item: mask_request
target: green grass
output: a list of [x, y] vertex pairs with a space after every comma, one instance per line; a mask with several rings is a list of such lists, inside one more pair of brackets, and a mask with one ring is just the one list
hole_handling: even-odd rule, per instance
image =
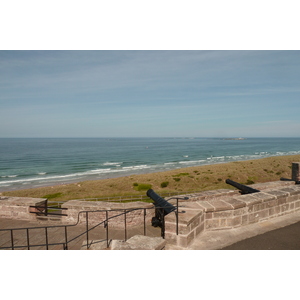
[[[245, 184], [260, 183], [280, 180], [281, 177], [287, 178], [291, 178], [291, 166], [292, 162], [300, 161], [300, 155], [294, 155], [292, 156], [285, 156], [271, 157], [257, 160], [226, 163], [204, 166], [182, 168], [168, 171], [106, 179], [89, 181], [31, 189], [6, 192], [2, 192], [2, 196], [28, 197], [39, 198], [47, 198], [54, 201], [63, 201], [88, 198], [125, 197], [132, 195], [137, 196], [142, 195], [146, 196], [146, 190], [151, 188], [159, 194], [166, 193], [183, 193], [220, 189], [235, 189], [224, 182], [228, 178], [234, 181]], [[168, 185], [162, 184], [168, 181]]]
[[180, 174], [173, 175], [171, 176], [176, 177], [187, 176], [191, 173], [178, 173]]
[[41, 197], [43, 198], [47, 198], [49, 200], [57, 198], [59, 198], [64, 194], [60, 193], [56, 193], [52, 194], [48, 194]]
[[150, 184], [145, 184], [141, 183], [139, 184], [134, 184], [134, 189], [137, 191], [145, 191], [152, 188], [152, 185]]
[[164, 188], [168, 186], [169, 184], [169, 182], [167, 181], [163, 182], [162, 182], [160, 186], [162, 187], [160, 188]]

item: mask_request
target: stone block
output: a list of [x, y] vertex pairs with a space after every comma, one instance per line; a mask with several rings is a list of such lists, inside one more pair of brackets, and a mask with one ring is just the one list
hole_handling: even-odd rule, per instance
[[253, 205], [259, 203], [260, 203], [263, 201], [258, 197], [253, 196], [256, 194], [247, 194], [245, 195], [237, 196], [232, 199], [235, 199], [243, 202], [248, 206]]
[[234, 198], [229, 199], [223, 200], [227, 203], [231, 205], [233, 209], [236, 209], [241, 208], [246, 206], [246, 203], [242, 201], [238, 200]]
[[214, 206], [213, 206], [207, 201], [201, 201], [197, 202], [197, 203], [203, 211], [208, 212], [213, 212], [214, 210]]
[[221, 229], [222, 228], [226, 228], [227, 226], [227, 219], [219, 219], [219, 228]]
[[294, 202], [300, 199], [300, 195], [292, 195], [288, 197], [287, 196], [286, 202]]
[[250, 225], [251, 223], [255, 223], [259, 221], [259, 214], [256, 212], [249, 214], [249, 221]]
[[226, 201], [218, 200], [210, 200], [209, 203], [214, 207], [214, 211], [218, 211], [231, 210], [232, 208], [232, 206], [228, 203], [224, 202]]
[[246, 214], [248, 211], [248, 209], [244, 207], [245, 208], [235, 209], [233, 212], [233, 216], [238, 216]]
[[177, 245], [178, 243], [178, 238], [179, 236], [175, 234], [177, 233], [171, 232], [165, 232], [165, 240], [166, 240], [168, 244]]
[[190, 224], [189, 227], [190, 225], [190, 230], [194, 230], [200, 223], [200, 215], [199, 217], [194, 219]]
[[112, 240], [111, 244], [110, 245], [110, 249], [113, 250], [132, 250], [131, 246], [126, 242], [121, 240]]
[[192, 231], [192, 232], [186, 235], [179, 235], [178, 238], [178, 246], [185, 248], [188, 247], [189, 244], [194, 240], [195, 236], [195, 231]]
[[248, 209], [248, 213], [250, 213], [254, 212], [254, 205], [249, 205]]
[[265, 208], [268, 208], [273, 207], [278, 205], [278, 201], [279, 200], [275, 199], [273, 200], [272, 200], [265, 202]]
[[276, 197], [277, 199], [286, 198], [289, 196], [289, 193], [282, 190], [271, 190], [269, 191], [265, 192], [269, 194], [270, 194]]
[[262, 204], [256, 204], [254, 205], [253, 206], [253, 211], [256, 212], [261, 211], [263, 209]]
[[[110, 248], [107, 248], [107, 241], [105, 240], [89, 240], [88, 243], [88, 249], [87, 248], [86, 240], [82, 242], [81, 250], [109, 250], [108, 249]], [[109, 247], [111, 242], [112, 241], [109, 241]]]
[[272, 195], [273, 194], [269, 194], [266, 192], [261, 192], [253, 194], [255, 195], [255, 198], [260, 199], [263, 203], [266, 202], [276, 199], [276, 196]]
[[195, 236], [197, 236], [204, 231], [205, 227], [204, 229], [204, 222], [201, 222], [198, 227], [197, 227], [195, 232]]
[[[178, 218], [179, 224], [184, 224], [188, 225], [195, 221], [197, 219], [199, 219], [202, 214], [202, 211], [197, 211], [191, 210], [193, 211], [187, 211], [184, 213], [180, 213], [178, 214]], [[171, 220], [167, 218], [170, 215], [167, 215], [165, 219], [167, 220], [165, 221]], [[176, 221], [176, 218], [175, 219]]]
[[269, 209], [266, 209], [258, 212], [259, 216], [259, 219], [264, 219], [268, 217], [269, 217]]
[[289, 204], [285, 204], [280, 206], [280, 211], [281, 213], [286, 212], [289, 210]]
[[219, 228], [219, 219], [208, 219], [210, 220], [205, 220], [205, 229], [208, 230]]
[[278, 205], [281, 205], [287, 203], [287, 197], [281, 197], [277, 199], [278, 201]]
[[160, 237], [152, 237], [141, 235], [135, 235], [126, 241], [116, 240], [111, 241], [111, 247], [110, 245], [111, 250], [162, 250], [165, 246], [167, 241]]
[[298, 189], [296, 185], [294, 186], [292, 186], [280, 189], [281, 191], [289, 193], [290, 196], [295, 195], [299, 195], [300, 193], [299, 187]]
[[238, 217], [234, 217], [227, 220], [227, 225], [230, 227], [234, 227], [241, 226], [242, 224], [242, 216], [236, 216]]
[[[172, 232], [176, 232], [176, 223], [174, 222], [165, 222], [165, 231]], [[179, 223], [178, 225], [178, 229], [180, 227]], [[184, 227], [186, 227], [185, 225]]]
[[229, 218], [233, 216], [233, 210], [228, 210], [226, 211], [218, 211], [213, 213], [213, 218]]
[[201, 209], [197, 202], [183, 202], [185, 203], [180, 203], [179, 207], [178, 208], [179, 213], [180, 211], [193, 210], [197, 210]]
[[126, 241], [126, 243], [130, 246], [132, 250], [161, 250], [164, 248], [166, 244], [166, 240], [161, 237], [151, 237], [140, 235], [135, 235]]
[[278, 211], [277, 213], [277, 209], [274, 208], [276, 207], [272, 207], [270, 208], [269, 209], [269, 216], [272, 217], [276, 215], [277, 215]]
[[241, 223], [242, 221], [241, 225], [247, 225], [249, 222], [249, 216], [247, 215], [242, 215], [241, 218], [242, 218]]
[[208, 212], [205, 214], [205, 218], [208, 219], [212, 219], [213, 215], [213, 213], [212, 212]]

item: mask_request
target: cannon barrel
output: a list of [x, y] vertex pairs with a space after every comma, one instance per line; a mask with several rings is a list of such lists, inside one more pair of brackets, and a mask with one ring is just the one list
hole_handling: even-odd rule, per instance
[[260, 192], [259, 190], [255, 189], [250, 187], [236, 182], [229, 179], [226, 179], [226, 183], [233, 186], [238, 189], [240, 190], [241, 194], [248, 194]]
[[151, 189], [149, 189], [146, 194], [150, 198], [154, 201], [154, 204], [156, 208], [160, 208], [163, 209], [164, 213], [164, 215], [166, 215], [170, 213], [175, 210], [176, 210], [176, 207], [175, 207], [164, 199], [157, 194]]

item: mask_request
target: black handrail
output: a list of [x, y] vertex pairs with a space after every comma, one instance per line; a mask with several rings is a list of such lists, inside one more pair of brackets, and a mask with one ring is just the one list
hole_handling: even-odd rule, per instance
[[[43, 226], [20, 228], [0, 229], [0, 232], [7, 231], [11, 233], [11, 247], [0, 247], [0, 249], [11, 249], [13, 250], [17, 248], [22, 248], [27, 247], [28, 251], [32, 247], [39, 247], [46, 246], [46, 249], [49, 249], [49, 246], [59, 245], [63, 245], [63, 250], [68, 250], [68, 244], [81, 236], [85, 234], [87, 235], [87, 250], [88, 248], [88, 233], [92, 230], [101, 225], [104, 224], [106, 231], [106, 237], [107, 247], [109, 247], [108, 230], [108, 220], [124, 215], [125, 225], [125, 242], [127, 238], [126, 215], [131, 212], [137, 210], [144, 210], [144, 235], [146, 235], [146, 227], [145, 223], [146, 217], [146, 210], [154, 209], [158, 208], [154, 206], [150, 208], [144, 208], [122, 209], [117, 209], [109, 210], [109, 212], [120, 211], [125, 211], [117, 215], [111, 216], [113, 217], [108, 217], [108, 210], [83, 211], [78, 212], [77, 221], [75, 224], [63, 225]], [[67, 228], [77, 226], [80, 220], [80, 215], [86, 213], [87, 230], [73, 238], [68, 241], [67, 232]], [[46, 244], [30, 245], [29, 236], [29, 229], [45, 229], [45, 236]], [[65, 241], [57, 243], [49, 243], [48, 238], [48, 228], [65, 228]], [[96, 212], [106, 212], [106, 219], [103, 221], [88, 229], [88, 214]], [[14, 245], [13, 231], [17, 230], [26, 230], [27, 240], [27, 245], [18, 246]], [[161, 235], [164, 239], [164, 226], [162, 226], [162, 231]], [[178, 201], [177, 206], [176, 211], [178, 211]]]
[[30, 208], [35, 208], [39, 210], [37, 211], [30, 211], [30, 213], [47, 216], [50, 215], [63, 216], [67, 216], [67, 214], [59, 213], [48, 212], [50, 211], [48, 210], [55, 210], [57, 211], [68, 210], [68, 208], [55, 207], [46, 205], [47, 206], [30, 206]]

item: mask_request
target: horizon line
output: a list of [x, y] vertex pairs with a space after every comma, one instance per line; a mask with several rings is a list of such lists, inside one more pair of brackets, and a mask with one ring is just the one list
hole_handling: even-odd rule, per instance
[[50, 137], [33, 137], [27, 136], [29, 137], [0, 137], [0, 139], [74, 139], [105, 139], [111, 139], [118, 138], [116, 139], [127, 138], [163, 138], [184, 139], [202, 139], [206, 138], [213, 139], [241, 139], [262, 138], [300, 138], [300, 136], [286, 136], [288, 137], [280, 136], [261, 136], [263, 137], [257, 136], [258, 137], [253, 136], [249, 137], [245, 136], [241, 136], [237, 137], [233, 136], [230, 137], [226, 136], [212, 137], [214, 136], [208, 137], [202, 136], [175, 136], [177, 137], [169, 136], [161, 136], [163, 137], [157, 136], [148, 137], [146, 136], [127, 136], [123, 137], [119, 136], [112, 136], [104, 137], [106, 136], [92, 137], [81, 137], [83, 136], [75, 137], [66, 136], [64, 137], [54, 137], [56, 136]]

